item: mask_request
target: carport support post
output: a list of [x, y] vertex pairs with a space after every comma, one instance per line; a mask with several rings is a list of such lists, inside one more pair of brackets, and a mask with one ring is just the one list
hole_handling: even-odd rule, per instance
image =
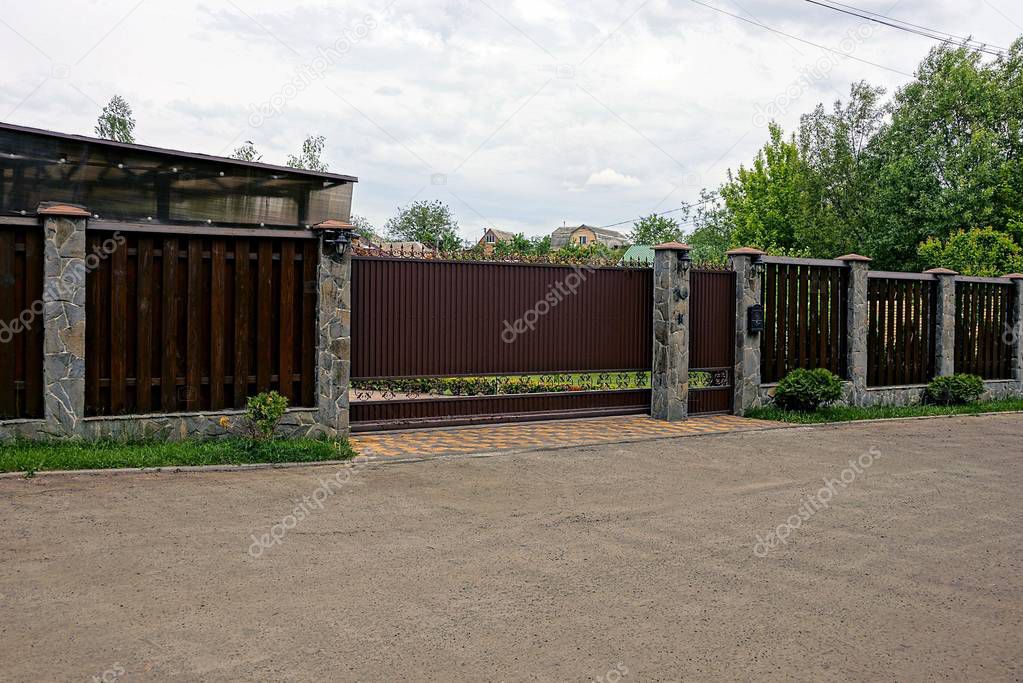
[[750, 307], [762, 303], [761, 277], [762, 263], [759, 270], [754, 265], [755, 260], [762, 257], [764, 253], [760, 250], [746, 247], [727, 251], [728, 260], [736, 278], [735, 327], [735, 352], [733, 376], [733, 387], [734, 393], [733, 410], [735, 414], [742, 415], [748, 410], [757, 407], [759, 400], [759, 388], [761, 381], [761, 367], [760, 336], [757, 332], [751, 333], [748, 328], [748, 312]]
[[936, 268], [924, 272], [935, 276], [937, 280], [937, 303], [935, 325], [935, 376], [948, 376], [954, 374], [955, 335], [956, 319], [956, 294], [955, 271], [943, 268]]
[[350, 246], [351, 226], [343, 221], [328, 220], [313, 227], [320, 234], [317, 292], [317, 326], [318, 330], [316, 374], [317, 380], [317, 423], [329, 436], [346, 437], [349, 433], [349, 389], [351, 370], [351, 285], [352, 255]]
[[1011, 335], [1013, 346], [1012, 366], [1013, 378], [1019, 385], [1018, 390], [1023, 392], [1023, 273], [1014, 273], [1007, 276], [1013, 281], [1014, 297], [1014, 304], [1011, 310]]
[[651, 376], [651, 416], [655, 419], [674, 421], [685, 419], [687, 415], [689, 379], [689, 268], [691, 264], [688, 246], [676, 241], [654, 246], [653, 335], [653, 364]]
[[852, 384], [852, 393], [849, 401], [851, 405], [863, 405], [866, 398], [868, 358], [868, 279], [870, 258], [856, 254], [848, 254], [837, 258], [845, 263], [849, 270], [847, 298], [847, 364], [848, 378]]
[[85, 404], [86, 265], [86, 229], [89, 212], [82, 207], [56, 204], [41, 206], [36, 210], [43, 222], [45, 255], [42, 306], [42, 318], [44, 346], [43, 367], [44, 403], [45, 432], [58, 437], [82, 436], [84, 430]]

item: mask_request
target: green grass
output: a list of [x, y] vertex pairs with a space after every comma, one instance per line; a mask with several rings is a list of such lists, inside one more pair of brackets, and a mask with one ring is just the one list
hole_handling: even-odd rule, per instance
[[1023, 399], [1003, 399], [999, 400], [952, 406], [920, 405], [900, 407], [890, 406], [858, 407], [837, 406], [822, 408], [815, 412], [806, 413], [783, 410], [773, 406], [747, 411], [746, 416], [752, 418], [803, 424], [824, 423], [876, 419], [950, 415], [965, 415], [989, 412], [1023, 411]]
[[355, 454], [346, 440], [335, 441], [306, 439], [283, 439], [256, 443], [237, 438], [215, 440], [174, 442], [166, 441], [123, 441], [105, 440], [37, 441], [17, 440], [0, 443], [0, 472], [58, 470], [161, 467], [261, 463], [310, 462], [349, 459]]

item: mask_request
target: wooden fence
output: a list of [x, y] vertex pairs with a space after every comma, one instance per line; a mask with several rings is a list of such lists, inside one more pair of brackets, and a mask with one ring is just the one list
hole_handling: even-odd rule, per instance
[[44, 248], [42, 231], [38, 225], [20, 225], [3, 222], [0, 226], [0, 418], [30, 418], [41, 417], [43, 413], [43, 322], [42, 309]]
[[[86, 415], [101, 415], [243, 408], [248, 397], [261, 391], [276, 390], [289, 398], [291, 405], [315, 406], [315, 382], [317, 241], [303, 238], [251, 237], [195, 231], [188, 234], [124, 233], [127, 240], [87, 276]], [[89, 227], [87, 252], [92, 253], [113, 233]]]
[[935, 370], [935, 341], [937, 284], [933, 277], [903, 276], [878, 272], [870, 274], [868, 281], [868, 363], [867, 386], [884, 386], [925, 383], [933, 378]]
[[979, 282], [960, 279], [956, 285], [956, 326], [955, 363], [956, 371], [976, 374], [985, 379], [1006, 379], [1012, 377], [1012, 363], [1013, 343], [1011, 332], [1011, 307], [1016, 305], [1012, 285]]
[[804, 260], [768, 258], [762, 289], [766, 328], [761, 335], [761, 374], [763, 382], [776, 382], [795, 368], [825, 368], [842, 377], [846, 377], [846, 294], [848, 273], [842, 264]]

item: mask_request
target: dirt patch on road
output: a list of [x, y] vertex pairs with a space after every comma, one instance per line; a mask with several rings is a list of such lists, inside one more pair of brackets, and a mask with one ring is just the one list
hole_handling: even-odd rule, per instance
[[[123, 668], [120, 680], [590, 680], [624, 670], [622, 681], [775, 678], [900, 679], [1019, 679], [1023, 647], [1023, 462], [1023, 418], [996, 416], [777, 430], [502, 456], [364, 467], [338, 476], [335, 468], [225, 473], [46, 477], [0, 481], [0, 680], [79, 680]], [[874, 446], [878, 454], [821, 507], [794, 524], [802, 505]], [[754, 545], [788, 519], [794, 528], [760, 558]]]

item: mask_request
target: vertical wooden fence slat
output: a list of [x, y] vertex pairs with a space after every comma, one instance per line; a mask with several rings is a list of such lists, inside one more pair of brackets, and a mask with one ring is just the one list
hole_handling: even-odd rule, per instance
[[155, 279], [153, 245], [153, 240], [146, 237], [139, 237], [137, 244], [137, 302], [138, 316], [137, 321], [136, 400], [137, 412], [148, 413], [152, 407], [153, 379], [152, 375], [153, 347], [153, 303]]
[[272, 347], [270, 343], [272, 328], [273, 309], [272, 304], [272, 241], [264, 238], [259, 241], [257, 249], [258, 256], [257, 267], [257, 337], [256, 341], [257, 359], [257, 393], [271, 390], [272, 354]]
[[280, 309], [279, 318], [280, 336], [278, 365], [279, 369], [279, 381], [280, 393], [288, 399], [290, 405], [294, 395], [293, 390], [294, 386], [292, 374], [294, 339], [294, 317], [295, 297], [294, 286], [296, 262], [295, 257], [294, 242], [284, 241], [281, 245], [280, 270]]
[[245, 239], [240, 239], [235, 242], [235, 323], [234, 396], [234, 408], [244, 408], [248, 397], [249, 343], [250, 323], [249, 318], [250, 302], [249, 253], [249, 242]]
[[210, 372], [209, 376], [210, 410], [221, 410], [225, 405], [225, 330], [228, 323], [225, 311], [227, 294], [226, 267], [226, 245], [224, 239], [213, 239], [211, 246], [211, 285], [210, 336]]
[[[15, 322], [19, 318], [18, 303], [15, 289], [16, 285], [15, 271], [16, 247], [15, 230], [0, 227], [0, 321], [6, 326]], [[17, 417], [21, 414], [16, 386], [16, 345], [23, 343], [22, 335], [6, 329], [3, 342], [0, 346], [0, 416], [9, 417]]]
[[163, 239], [162, 250], [162, 327], [161, 398], [161, 412], [171, 412], [177, 409], [177, 362], [178, 314], [177, 299], [178, 239], [171, 237]]
[[301, 393], [303, 405], [312, 406], [315, 400], [315, 379], [314, 374], [317, 343], [316, 324], [316, 299], [318, 248], [316, 242], [308, 241], [303, 244], [302, 340]]
[[777, 306], [775, 297], [776, 293], [776, 266], [772, 264], [767, 266], [764, 276], [764, 291], [762, 299], [764, 310], [764, 331], [762, 341], [762, 382], [774, 382], [773, 372], [775, 360], [775, 339]]
[[187, 241], [187, 305], [186, 328], [189, 341], [186, 352], [186, 364], [184, 397], [186, 410], [196, 410], [201, 404], [201, 369], [203, 302], [202, 275], [202, 243], [199, 238], [193, 237]]
[[25, 289], [24, 308], [33, 311], [34, 315], [32, 323], [24, 333], [24, 376], [25, 388], [24, 417], [41, 417], [43, 413], [43, 317], [37, 314], [42, 310], [43, 288], [43, 272], [44, 248], [42, 231], [32, 229], [24, 232], [25, 253]]
[[127, 248], [115, 248], [109, 257], [111, 265], [110, 278], [111, 321], [110, 332], [110, 412], [114, 414], [124, 412], [127, 392], [127, 294], [128, 290], [127, 273]]

